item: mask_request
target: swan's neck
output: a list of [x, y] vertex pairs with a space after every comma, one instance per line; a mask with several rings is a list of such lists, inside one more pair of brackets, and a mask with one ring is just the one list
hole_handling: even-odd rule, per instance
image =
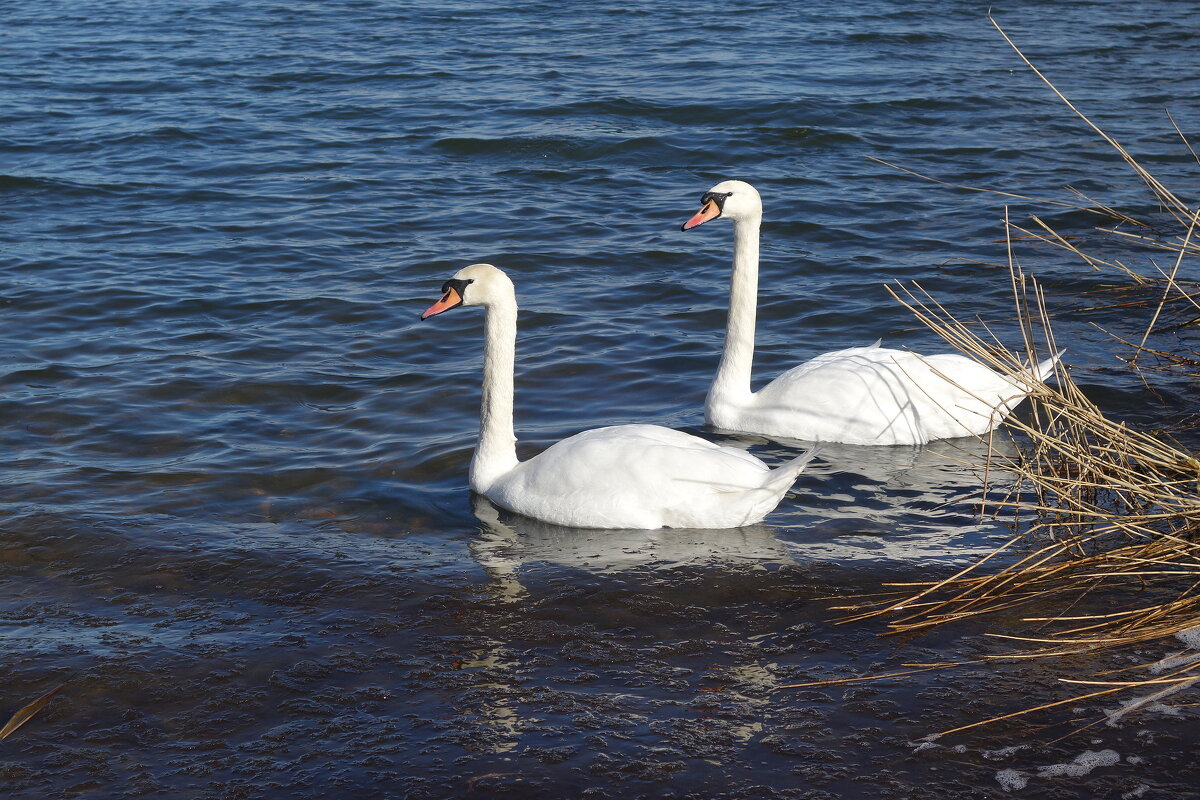
[[485, 318], [485, 343], [479, 439], [470, 466], [470, 484], [473, 491], [483, 494], [502, 476], [513, 469], [517, 464], [513, 423], [514, 366], [517, 308], [514, 302], [488, 306]]
[[734, 253], [725, 345], [719, 366], [709, 394], [709, 403], [744, 403], [749, 401], [755, 330], [759, 258], [759, 234], [761, 218], [734, 220]]

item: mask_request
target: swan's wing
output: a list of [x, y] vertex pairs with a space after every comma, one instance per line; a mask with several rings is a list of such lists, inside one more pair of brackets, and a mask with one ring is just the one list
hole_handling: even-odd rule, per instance
[[917, 442], [987, 431], [1007, 409], [1004, 399], [1021, 393], [1021, 388], [1003, 376], [959, 354], [919, 355], [908, 351], [877, 347], [858, 347], [823, 354], [780, 375], [755, 395], [756, 411], [769, 421], [771, 416], [788, 419], [808, 438], [867, 443]]
[[685, 490], [687, 484], [708, 484], [713, 491], [762, 485], [768, 469], [760, 460], [743, 450], [723, 446], [673, 429], [647, 425], [624, 425], [589, 430], [560, 441], [523, 465], [526, 481], [573, 490], [590, 490], [600, 486], [628, 495], [639, 495], [646, 492], [658, 493], [670, 484], [677, 491]]
[[[936, 378], [924, 384], [928, 391], [930, 408], [926, 413], [933, 439], [958, 435], [959, 426], [966, 428], [969, 434], [982, 434], [997, 426], [1019, 403], [1031, 388], [1014, 376], [1003, 375], [973, 360], [959, 354], [941, 354], [922, 358], [924, 364]], [[1037, 366], [1038, 370], [1052, 371], [1054, 360], [1049, 360]]]
[[666, 428], [646, 425], [624, 425], [590, 430], [562, 440], [514, 469], [489, 496], [515, 511], [560, 524], [594, 527], [730, 526], [722, 514], [740, 504], [747, 495], [760, 494], [770, 472], [764, 463], [749, 453]]
[[918, 370], [922, 366], [926, 367], [929, 373], [942, 379], [942, 384], [949, 384], [951, 388], [944, 389], [948, 397], [956, 393], [979, 397], [996, 398], [1023, 391], [1022, 387], [1012, 379], [996, 372], [986, 366], [960, 354], [939, 354], [930, 356], [913, 356], [915, 366]]
[[912, 359], [912, 354], [905, 351], [874, 347], [856, 347], [822, 354], [785, 372], [756, 393], [757, 405], [763, 409], [806, 411], [831, 420], [852, 419], [865, 415], [874, 415], [881, 419], [890, 418], [910, 404], [908, 380], [905, 370], [898, 366]]
[[877, 365], [893, 365], [896, 356], [911, 356], [909, 352], [880, 347], [878, 341], [875, 345], [853, 347], [821, 354], [781, 374], [773, 383], [780, 381], [788, 382], [800, 380], [824, 373], [831, 374], [838, 372], [856, 372]]

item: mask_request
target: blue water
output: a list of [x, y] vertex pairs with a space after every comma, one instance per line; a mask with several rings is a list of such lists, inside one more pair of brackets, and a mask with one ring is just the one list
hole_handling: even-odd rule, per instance
[[[703, 191], [727, 176], [753, 181], [766, 205], [756, 375], [765, 378], [819, 352], [876, 340], [931, 352], [941, 345], [883, 290], [886, 281], [917, 280], [959, 315], [986, 318], [1015, 345], [1002, 219], [1039, 217], [1152, 273], [1148, 255], [1096, 236], [1088, 213], [936, 186], [867, 159], [871, 155], [952, 182], [1077, 203], [1065, 186], [1150, 219], [1160, 212], [1117, 157], [1026, 69], [985, 18], [986, 6], [938, 2], [614, 4], [359, 2], [53, 2], [1, 3], [0, 97], [0, 607], [1, 715], [65, 681], [63, 693], [0, 750], [0, 778], [9, 797], [680, 797], [1004, 797], [994, 771], [1067, 761], [1086, 747], [1146, 756], [1070, 782], [1032, 782], [1024, 795], [1095, 797], [1145, 786], [1172, 797], [1194, 785], [1194, 733], [1170, 718], [1155, 720], [1152, 744], [1132, 729], [1102, 729], [1052, 748], [1034, 729], [1011, 727], [916, 756], [908, 741], [1062, 693], [1043, 672], [1016, 667], [920, 677], [889, 687], [773, 692], [774, 685], [866, 671], [881, 664], [995, 651], [965, 627], [907, 644], [875, 637], [879, 626], [832, 626], [831, 598], [876, 590], [880, 582], [945, 576], [1012, 534], [1006, 522], [976, 517], [982, 447], [830, 448], [765, 524], [737, 531], [596, 532], [552, 528], [472, 505], [465, 478], [477, 422], [481, 318], [468, 310], [417, 323], [444, 280], [466, 263], [491, 261], [514, 277], [521, 302], [516, 423], [524, 456], [588, 426], [647, 421], [745, 445], [773, 463], [795, 451], [789, 444], [718, 436], [702, 428], [702, 403], [722, 342], [732, 236], [719, 222], [681, 234]], [[1186, 197], [1197, 171], [1162, 110], [1189, 132], [1200, 126], [1200, 22], [1185, 3], [1027, 2], [994, 8], [1001, 25], [1080, 108]], [[1198, 400], [1187, 382], [1164, 383], [1156, 396], [1118, 370], [1113, 342], [1090, 322], [1136, 337], [1146, 320], [1096, 307], [1120, 276], [1092, 272], [1060, 250], [1023, 245], [1020, 262], [1043, 278], [1079, 381], [1115, 414], [1158, 425]], [[1036, 743], [1004, 760], [984, 753], [1019, 741]]]

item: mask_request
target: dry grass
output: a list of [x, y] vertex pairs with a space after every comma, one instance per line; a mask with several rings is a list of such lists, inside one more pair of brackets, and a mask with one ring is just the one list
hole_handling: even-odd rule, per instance
[[[993, 635], [1014, 644], [1006, 659], [1052, 658], [1182, 639], [1189, 648], [1159, 661], [1104, 675], [1061, 675], [1062, 683], [1080, 687], [1068, 698], [943, 732], [950, 733], [1088, 699], [1124, 693], [1139, 694], [1107, 717], [1111, 722], [1200, 682], [1200, 460], [1166, 433], [1141, 431], [1111, 418], [1082, 391], [1065, 369], [1058, 369], [1053, 386], [1037, 381], [1026, 366], [1058, 350], [1042, 290], [1018, 264], [1011, 250], [1015, 241], [1070, 252], [1092, 270], [1107, 271], [1143, 297], [1115, 305], [1127, 320], [1131, 313], [1145, 313], [1144, 331], [1137, 337], [1113, 338], [1132, 384], [1151, 385], [1152, 372], [1169, 370], [1200, 378], [1200, 352], [1153, 345], [1157, 335], [1200, 323], [1200, 285], [1179, 280], [1187, 259], [1200, 255], [1200, 214], [1150, 174], [1119, 143], [1098, 128], [1044, 77], [1001, 29], [1000, 34], [1062, 101], [1119, 153], [1156, 200], [1174, 231], [1156, 232], [1150, 225], [1091, 200], [1083, 209], [1111, 222], [1115, 243], [1144, 245], [1152, 253], [1171, 252], [1171, 264], [1138, 269], [1113, 258], [1088, 252], [1035, 216], [1026, 228], [1005, 221], [1009, 271], [1024, 345], [1014, 353], [983, 322], [958, 320], [918, 285], [892, 291], [921, 321], [959, 351], [999, 371], [1016, 375], [1029, 387], [1031, 412], [1012, 423], [1029, 441], [1017, 456], [1003, 456], [994, 448], [990, 467], [1019, 477], [1006, 498], [989, 510], [1014, 515], [1019, 523], [1012, 539], [987, 557], [943, 581], [891, 585], [885, 594], [842, 607], [850, 621], [882, 616], [895, 633], [917, 632], [952, 622], [991, 615]], [[954, 665], [914, 664], [887, 677]]]
[[[1142, 645], [1178, 636], [1194, 646], [1200, 641], [1200, 460], [1163, 434], [1139, 431], [1109, 417], [1080, 389], [1066, 370], [1058, 369], [1054, 386], [1036, 381], [1026, 365], [1036, 363], [1035, 334], [1056, 349], [1040, 288], [1014, 264], [1012, 273], [1026, 345], [1023, 352], [1008, 351], [988, 331], [957, 320], [919, 287], [893, 292], [920, 320], [962, 352], [995, 369], [1017, 375], [1029, 386], [1030, 414], [1010, 421], [1029, 441], [1016, 455], [1004, 456], [993, 450], [988, 469], [1018, 476], [1004, 500], [993, 501], [992, 513], [1008, 512], [1021, 519], [1017, 534], [993, 553], [947, 579], [935, 582], [889, 585], [887, 594], [842, 607], [848, 621], [884, 616], [892, 633], [909, 633], [988, 614], [1002, 620], [1003, 631], [989, 634], [1013, 642], [1014, 650], [1003, 659], [1051, 658]], [[1200, 651], [1146, 666], [1150, 677], [1128, 678], [1062, 676], [1062, 683], [1093, 687], [1084, 694], [943, 732], [949, 733], [1053, 707], [1118, 693], [1153, 690], [1108, 717], [1112, 720], [1200, 681]], [[917, 670], [935, 665], [910, 665]]]

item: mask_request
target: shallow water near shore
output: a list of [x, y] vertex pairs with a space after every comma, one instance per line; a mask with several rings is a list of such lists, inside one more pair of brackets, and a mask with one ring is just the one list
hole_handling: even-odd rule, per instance
[[[867, 159], [872, 155], [950, 181], [1073, 202], [1066, 185], [1143, 216], [1157, 213], [1122, 163], [1026, 69], [976, 8], [922, 1], [794, 8], [764, 3], [692, 3], [685, 8], [596, 4], [153, 2], [23, 4], [7, 8], [0, 94], [0, 443], [0, 718], [62, 683], [52, 704], [0, 746], [0, 784], [11, 798], [607, 797], [688, 798], [1196, 797], [1195, 711], [1153, 712], [1057, 739], [1103, 714], [1102, 704], [919, 745], [922, 736], [1069, 696], [1044, 663], [977, 666], [874, 684], [779, 690], [779, 686], [1005, 651], [968, 624], [916, 639], [880, 638], [881, 624], [838, 625], [831, 607], [890, 583], [948, 576], [1011, 537], [1011, 525], [978, 510], [1009, 490], [1002, 473], [980, 494], [985, 448], [970, 440], [903, 449], [829, 446], [765, 523], [733, 531], [584, 531], [546, 525], [498, 511], [465, 488], [477, 424], [482, 318], [475, 308], [417, 322], [454, 270], [482, 260], [507, 269], [520, 293], [515, 420], [523, 457], [588, 426], [650, 421], [747, 448], [775, 464], [805, 445], [706, 430], [701, 405], [721, 347], [732, 237], [724, 222], [680, 233], [705, 189], [729, 176], [754, 182], [765, 202], [756, 374], [761, 380], [825, 350], [875, 341], [928, 352], [944, 348], [883, 290], [886, 281], [917, 280], [959, 316], [981, 316], [1016, 345], [1002, 221], [1036, 212], [1060, 230], [1095, 237], [1088, 214], [930, 185]], [[1190, 134], [1200, 128], [1200, 21], [1172, 3], [1056, 2], [997, 8], [997, 19], [1061, 90], [1184, 197], [1198, 172], [1161, 109]], [[1043, 283], [1078, 382], [1116, 416], [1160, 426], [1197, 407], [1196, 387], [1167, 379], [1151, 393], [1120, 369], [1101, 325], [1136, 340], [1146, 320], [1102, 309], [1118, 281], [1046, 248], [1017, 253]], [[1109, 656], [1078, 662], [1091, 670], [1132, 664]], [[1152, 271], [1144, 252], [1115, 253]]]

